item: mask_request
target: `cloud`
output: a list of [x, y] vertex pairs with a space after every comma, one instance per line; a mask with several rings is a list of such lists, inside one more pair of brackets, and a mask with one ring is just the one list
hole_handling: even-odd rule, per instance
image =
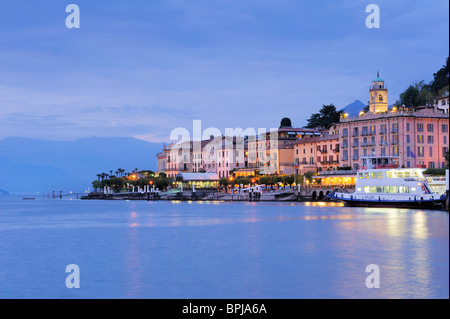
[[401, 91], [413, 80], [429, 81], [448, 55], [448, 3], [440, 1], [415, 2], [379, 0], [382, 17], [381, 30], [370, 30], [365, 27], [365, 1], [303, 1], [285, 0], [211, 1], [207, 0], [187, 1], [79, 1], [82, 18], [80, 30], [65, 29], [63, 4], [50, 0], [38, 6], [27, 3], [5, 3], [0, 14], [0, 105], [1, 135], [52, 136], [68, 139], [89, 134], [138, 136], [159, 139], [176, 127], [190, 127], [193, 119], [200, 119], [210, 127], [271, 127], [286, 115], [299, 125], [307, 124], [305, 118], [328, 102], [342, 107], [356, 99], [366, 101], [368, 94], [368, 87], [376, 71], [380, 70], [390, 89], [389, 99], [396, 100]]

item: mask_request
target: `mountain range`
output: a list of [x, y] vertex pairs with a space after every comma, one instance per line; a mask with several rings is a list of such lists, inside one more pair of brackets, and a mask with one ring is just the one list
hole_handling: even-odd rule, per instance
[[97, 174], [115, 172], [119, 167], [129, 172], [136, 168], [140, 169], [156, 170], [156, 154], [162, 150], [163, 143], [153, 143], [133, 138], [114, 137], [104, 138], [95, 137], [79, 139], [74, 141], [53, 141], [16, 137], [8, 137], [0, 141], [0, 189], [12, 193], [31, 192], [72, 191], [85, 191], [90, 187], [93, 180], [97, 179]]
[[358, 116], [361, 111], [366, 107], [366, 104], [365, 104], [359, 100], [355, 100], [355, 101], [351, 103], [343, 108], [344, 112], [349, 114], [350, 117]]

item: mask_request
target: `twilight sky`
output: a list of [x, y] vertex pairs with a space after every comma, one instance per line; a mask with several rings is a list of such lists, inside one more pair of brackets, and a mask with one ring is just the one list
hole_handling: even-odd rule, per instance
[[[201, 119], [203, 128], [214, 126], [222, 130], [226, 127], [276, 127], [283, 116], [291, 117], [294, 126], [303, 126], [311, 113], [319, 110], [322, 104], [334, 103], [340, 108], [358, 99], [366, 103], [370, 84], [378, 70], [388, 86], [390, 104], [414, 80], [432, 81], [432, 75], [444, 64], [449, 52], [449, 2], [445, 0], [412, 1], [312, 0], [126, 0], [102, 0], [90, 1], [32, 0], [8, 1], [0, 0], [0, 139], [11, 136], [64, 140], [93, 136], [131, 136], [155, 142], [169, 141], [170, 131], [177, 126], [192, 129], [192, 120]], [[381, 29], [366, 29], [366, 6], [371, 3], [379, 4], [381, 15]], [[67, 29], [65, 6], [71, 3], [79, 5], [81, 13], [81, 29]]]

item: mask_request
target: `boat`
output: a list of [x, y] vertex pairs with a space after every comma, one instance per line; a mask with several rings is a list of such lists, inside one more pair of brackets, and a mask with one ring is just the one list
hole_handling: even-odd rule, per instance
[[398, 164], [398, 157], [388, 156], [361, 157], [362, 164], [357, 171], [355, 190], [352, 194], [341, 190], [335, 190], [327, 196], [331, 199], [344, 202], [347, 206], [360, 207], [386, 207], [409, 208], [432, 209], [440, 209], [445, 210], [446, 200], [446, 179], [443, 177], [426, 177], [423, 173], [426, 169], [422, 167], [404, 168], [400, 168]]
[[35, 198], [21, 198], [24, 200], [35, 200]]

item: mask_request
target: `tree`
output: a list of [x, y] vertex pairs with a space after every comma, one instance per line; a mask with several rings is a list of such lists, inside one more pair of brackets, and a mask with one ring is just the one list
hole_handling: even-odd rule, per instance
[[228, 186], [230, 182], [228, 178], [221, 178], [219, 181], [219, 185], [225, 187], [227, 187]]
[[308, 172], [304, 173], [304, 177], [303, 180], [306, 184], [306, 180], [307, 181], [311, 183], [312, 182], [312, 178], [313, 174], [312, 172]]
[[337, 111], [336, 107], [332, 104], [327, 105], [323, 105], [319, 112], [320, 113], [313, 113], [307, 121], [308, 123], [307, 128], [319, 128], [317, 127], [325, 128], [329, 127], [331, 124], [339, 122], [341, 114], [344, 110]]
[[292, 127], [292, 123], [290, 119], [290, 118], [285, 117], [281, 120], [280, 127], [280, 128], [285, 127]]
[[411, 85], [404, 91], [404, 92], [400, 94], [400, 100], [402, 105], [412, 108], [417, 106], [420, 105], [416, 102], [420, 92], [419, 91], [415, 86]]
[[[98, 180], [96, 180], [92, 182], [92, 185], [95, 190], [96, 192], [97, 190], [97, 189], [101, 188], [101, 182]], [[99, 173], [98, 175], [100, 175]]]
[[435, 96], [431, 89], [431, 86], [427, 84], [424, 84], [424, 81], [416, 81], [408, 87], [404, 92], [400, 94], [400, 101], [401, 105], [405, 105], [407, 107], [413, 108], [418, 106], [425, 105], [428, 103], [433, 103]]
[[439, 70], [435, 73], [433, 74], [434, 78], [434, 79], [431, 84], [431, 89], [435, 95], [439, 95], [441, 90], [446, 87], [448, 88], [449, 84], [449, 70], [448, 57], [447, 57], [445, 65]]
[[287, 185], [292, 185], [294, 183], [295, 179], [294, 180], [294, 175], [285, 175], [287, 176], [283, 176], [283, 183]]

